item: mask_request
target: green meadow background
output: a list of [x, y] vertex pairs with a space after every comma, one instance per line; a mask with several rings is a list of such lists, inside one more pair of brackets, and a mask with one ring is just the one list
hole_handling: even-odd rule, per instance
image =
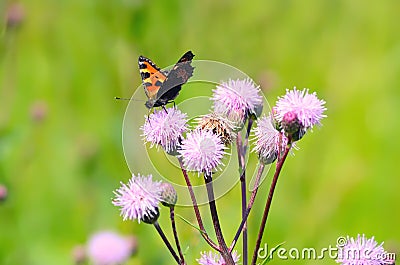
[[[391, 252], [400, 253], [399, 203], [400, 197], [399, 151], [400, 147], [400, 58], [399, 1], [326, 0], [212, 1], [68, 0], [54, 1], [48, 0], [22, 1], [0, 0], [0, 183], [8, 188], [8, 199], [0, 204], [0, 265], [74, 264], [70, 253], [74, 246], [85, 243], [93, 232], [105, 229], [136, 235], [139, 243], [138, 252], [126, 264], [173, 264], [173, 260], [152, 227], [134, 222], [123, 222], [116, 207], [111, 205], [112, 191], [130, 177], [122, 146], [122, 124], [127, 102], [114, 100], [115, 96], [130, 97], [141, 82], [137, 64], [138, 55], [146, 55], [163, 67], [173, 64], [186, 50], [192, 50], [197, 59], [225, 62], [245, 72], [260, 85], [271, 105], [289, 87], [308, 87], [326, 101], [328, 119], [323, 120], [323, 126], [306, 135], [298, 144], [299, 149], [288, 160], [280, 177], [263, 241], [271, 247], [283, 242], [285, 248], [324, 247], [335, 246], [338, 236], [363, 234], [385, 243], [384, 247]], [[240, 221], [238, 187], [218, 201], [224, 233], [230, 242]], [[178, 219], [178, 229], [189, 264], [195, 264], [200, 252], [210, 250], [195, 230]], [[258, 196], [249, 224], [250, 249], [253, 248], [268, 188], [267, 180]], [[337, 264], [327, 257], [323, 260], [274, 260], [272, 264]], [[135, 173], [158, 174], [151, 168], [139, 168], [147, 156], [139, 153]], [[13, 24], [7, 23], [7, 9], [17, 3], [20, 9]], [[171, 237], [167, 211], [163, 209], [160, 223]], [[191, 209], [178, 208], [177, 212], [194, 222]], [[189, 87], [181, 92], [188, 97], [194, 92]], [[204, 218], [212, 235], [210, 218]], [[162, 155], [156, 163], [167, 164]], [[140, 101], [137, 108], [145, 108]], [[254, 155], [249, 161], [255, 163]]]

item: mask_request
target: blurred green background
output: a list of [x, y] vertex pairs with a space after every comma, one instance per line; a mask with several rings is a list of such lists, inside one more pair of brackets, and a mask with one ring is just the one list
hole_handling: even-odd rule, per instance
[[[328, 114], [321, 129], [316, 129], [297, 144], [301, 149], [288, 159], [278, 184], [264, 238], [270, 247], [286, 241], [284, 248], [322, 247], [334, 245], [338, 236], [364, 234], [380, 242], [385, 241], [385, 250], [400, 253], [399, 205], [400, 201], [398, 163], [400, 125], [397, 116], [400, 112], [400, 33], [398, 23], [400, 1], [319, 1], [315, 0], [297, 1], [280, 0], [268, 1], [159, 1], [121, 0], [111, 1], [43, 0], [18, 2], [2, 0], [0, 6], [1, 23], [0, 56], [0, 183], [8, 187], [9, 197], [0, 204], [0, 265], [72, 264], [71, 249], [78, 244], [83, 244], [94, 231], [110, 229], [138, 236], [139, 251], [127, 264], [173, 264], [173, 260], [151, 226], [122, 221], [117, 208], [111, 205], [110, 199], [120, 180], [127, 181], [130, 175], [124, 159], [121, 140], [122, 122], [127, 102], [113, 100], [114, 96], [130, 97], [141, 82], [136, 60], [140, 54], [150, 57], [160, 66], [172, 65], [186, 50], [192, 50], [197, 59], [207, 59], [223, 62], [239, 68], [259, 83], [271, 105], [288, 87], [309, 87], [327, 102]], [[239, 222], [239, 194], [237, 188], [217, 202], [222, 214], [222, 226], [229, 242]], [[199, 252], [209, 249], [195, 230], [178, 220], [178, 228], [189, 264], [194, 264]], [[250, 218], [250, 249], [254, 246], [255, 237], [261, 216], [267, 188], [265, 184]], [[288, 261], [295, 264], [336, 264], [327, 258], [321, 261]], [[180, 213], [193, 221], [191, 209], [177, 209]], [[160, 221], [170, 237], [166, 211]], [[287, 261], [274, 260], [273, 264], [287, 264]]]

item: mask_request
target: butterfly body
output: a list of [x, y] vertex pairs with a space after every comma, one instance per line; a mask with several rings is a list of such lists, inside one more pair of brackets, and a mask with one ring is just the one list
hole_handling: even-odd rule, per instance
[[181, 89], [181, 86], [186, 83], [193, 74], [194, 68], [191, 64], [191, 62], [194, 56], [192, 52], [190, 50], [184, 54], [170, 71], [163, 71], [154, 63], [149, 59], [143, 56], [139, 56], [138, 63], [141, 76], [145, 92], [148, 99], [145, 104], [146, 107], [150, 109], [156, 107], [164, 106], [168, 103], [172, 102], [178, 95]]

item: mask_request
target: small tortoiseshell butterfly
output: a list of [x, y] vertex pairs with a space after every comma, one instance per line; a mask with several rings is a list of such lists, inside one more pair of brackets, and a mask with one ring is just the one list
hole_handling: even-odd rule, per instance
[[178, 95], [181, 89], [181, 86], [186, 83], [193, 74], [194, 68], [191, 64], [194, 55], [190, 50], [184, 54], [170, 71], [163, 71], [149, 59], [143, 56], [139, 56], [138, 63], [139, 65], [139, 69], [144, 87], [145, 92], [148, 99], [145, 104], [146, 107], [150, 109], [154, 107], [163, 107], [168, 103], [172, 102]]

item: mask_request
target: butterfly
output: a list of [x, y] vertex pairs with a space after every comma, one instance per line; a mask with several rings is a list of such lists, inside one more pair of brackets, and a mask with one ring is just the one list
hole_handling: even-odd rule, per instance
[[139, 70], [142, 80], [145, 92], [148, 99], [144, 105], [151, 110], [154, 107], [163, 107], [168, 103], [172, 102], [178, 95], [181, 89], [181, 86], [186, 83], [193, 74], [194, 68], [191, 64], [194, 55], [190, 50], [182, 56], [170, 71], [163, 71], [154, 63], [150, 59], [140, 55], [138, 59]]

